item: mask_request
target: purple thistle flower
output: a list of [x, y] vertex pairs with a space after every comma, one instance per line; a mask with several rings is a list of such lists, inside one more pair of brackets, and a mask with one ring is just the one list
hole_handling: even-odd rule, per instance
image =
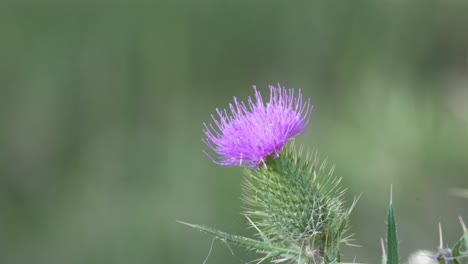
[[306, 126], [310, 119], [312, 108], [309, 98], [304, 104], [302, 97], [301, 90], [294, 98], [294, 89], [286, 89], [279, 85], [276, 87], [270, 86], [270, 100], [265, 106], [260, 93], [254, 85], [256, 103], [255, 104], [249, 96], [248, 101], [248, 109], [244, 102], [238, 102], [236, 97], [234, 97], [234, 104], [228, 104], [232, 115], [229, 115], [225, 109], [221, 112], [217, 107], [216, 111], [219, 117], [219, 121], [214, 115], [211, 115], [215, 126], [204, 123], [204, 132], [207, 138], [202, 140], [206, 145], [219, 155], [219, 161], [212, 158], [209, 154], [205, 153], [213, 162], [223, 166], [246, 166], [251, 168], [255, 168], [265, 161], [265, 158], [273, 154], [275, 158], [279, 156], [280, 151], [289, 139], [304, 132]]

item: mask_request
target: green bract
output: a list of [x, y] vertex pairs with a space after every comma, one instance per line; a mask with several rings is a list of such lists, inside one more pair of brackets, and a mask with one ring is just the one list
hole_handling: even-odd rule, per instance
[[325, 263], [339, 262], [339, 244], [348, 240], [343, 235], [349, 226], [349, 216], [351, 209], [345, 208], [343, 198], [344, 190], [340, 185], [341, 178], [333, 177], [333, 168], [328, 169], [325, 162], [319, 161], [317, 152], [305, 154], [305, 158], [301, 158], [302, 150], [296, 151], [294, 144], [290, 143], [282, 151], [277, 159], [270, 158], [266, 160], [265, 165], [260, 167], [256, 170], [247, 169], [247, 176], [243, 185], [244, 195], [244, 200], [247, 206], [245, 213], [252, 221], [251, 223], [269, 240], [282, 245], [288, 245], [301, 251], [307, 259], [314, 260], [324, 259]]

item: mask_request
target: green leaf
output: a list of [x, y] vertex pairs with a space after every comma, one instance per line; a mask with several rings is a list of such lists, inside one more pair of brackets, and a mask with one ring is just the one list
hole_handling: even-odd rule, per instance
[[266, 254], [266, 258], [271, 258], [280, 257], [293, 259], [303, 257], [301, 251], [296, 250], [276, 244], [274, 244], [269, 241], [260, 241], [236, 235], [232, 235], [225, 232], [201, 225], [190, 224], [182, 221], [178, 221], [178, 222], [191, 227], [195, 228], [204, 233], [210, 234], [216, 238], [250, 250], [255, 250]]
[[396, 233], [396, 227], [394, 213], [394, 209], [391, 201], [390, 203], [387, 215], [387, 250], [388, 254], [387, 259], [387, 264], [398, 264], [398, 243]]
[[453, 259], [454, 264], [459, 264], [458, 258], [461, 256], [460, 253], [460, 249], [463, 241], [463, 237], [457, 241], [453, 247], [452, 251], [454, 259], [454, 261]]
[[[465, 225], [463, 221], [460, 216], [460, 222], [462, 226], [464, 233], [460, 239], [456, 242], [452, 248], [452, 251], [454, 259], [454, 264], [458, 264], [459, 263], [458, 259], [464, 257], [468, 257], [468, 232]], [[464, 248], [463, 252], [462, 248]]]
[[465, 225], [461, 217], [459, 217], [460, 222], [464, 233], [463, 235], [463, 239], [465, 243], [465, 250], [460, 252], [461, 255], [466, 257], [467, 255], [468, 257], [468, 230]]

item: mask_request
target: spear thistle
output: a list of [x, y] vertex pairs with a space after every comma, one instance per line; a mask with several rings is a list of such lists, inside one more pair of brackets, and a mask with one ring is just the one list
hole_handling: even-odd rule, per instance
[[228, 234], [218, 230], [198, 225], [189, 225], [220, 239], [264, 254], [258, 262], [268, 259], [275, 263], [283, 262], [292, 263], [341, 263], [339, 249], [340, 244], [348, 242], [348, 238], [343, 235], [349, 227], [349, 215], [354, 204], [349, 209], [345, 209], [343, 198], [344, 190], [340, 185], [340, 178], [333, 176], [333, 168], [328, 169], [325, 162], [319, 161], [317, 152], [302, 155], [302, 146], [298, 150], [293, 143], [288, 143], [292, 138], [303, 133], [310, 118], [312, 107], [309, 99], [303, 102], [301, 90], [295, 95], [294, 90], [270, 86], [270, 101], [265, 104], [259, 91], [254, 86], [255, 102], [249, 97], [246, 104], [234, 98], [234, 103], [229, 105], [230, 111], [216, 109], [217, 118], [212, 114], [213, 124], [204, 124], [206, 138], [202, 141], [218, 155], [217, 160], [204, 152], [213, 162], [222, 166], [241, 166], [246, 168], [246, 174], [242, 187], [245, 206], [244, 214], [253, 228], [257, 231], [257, 240]]

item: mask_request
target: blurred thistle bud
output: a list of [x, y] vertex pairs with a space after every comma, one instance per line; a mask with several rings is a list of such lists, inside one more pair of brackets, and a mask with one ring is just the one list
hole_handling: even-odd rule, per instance
[[410, 255], [410, 256], [408, 259], [407, 264], [437, 264], [438, 262], [435, 257], [435, 255], [433, 252], [426, 250], [419, 250]]

